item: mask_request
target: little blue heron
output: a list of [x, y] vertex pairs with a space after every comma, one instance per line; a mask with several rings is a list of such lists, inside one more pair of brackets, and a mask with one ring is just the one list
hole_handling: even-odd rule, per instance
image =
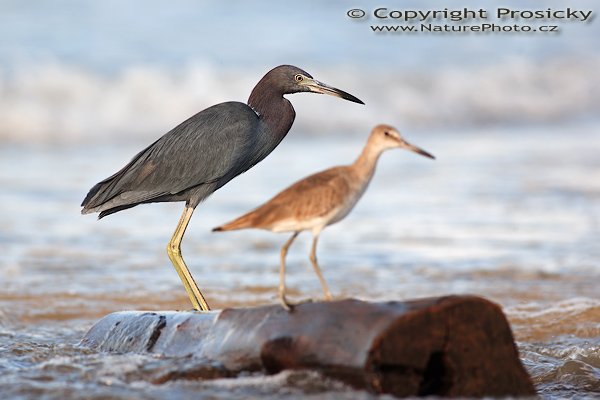
[[313, 238], [310, 256], [311, 263], [318, 277], [327, 300], [331, 300], [331, 295], [317, 262], [316, 247], [320, 232], [327, 226], [342, 220], [353, 208], [364, 193], [374, 174], [377, 161], [383, 151], [393, 148], [403, 148], [433, 159], [431, 154], [405, 141], [397, 130], [388, 125], [378, 125], [373, 129], [367, 142], [359, 157], [352, 165], [334, 167], [307, 177], [295, 183], [256, 209], [228, 223], [213, 229], [213, 231], [226, 231], [253, 228], [269, 230], [273, 232], [294, 232], [283, 246], [280, 255], [280, 272], [279, 299], [284, 308], [290, 311], [291, 305], [285, 296], [285, 259], [289, 247], [301, 231], [311, 230]]
[[309, 92], [327, 94], [358, 103], [364, 104], [361, 100], [341, 90], [329, 86], [312, 78], [308, 73], [294, 66], [282, 65], [271, 70], [260, 80], [251, 93], [247, 104], [239, 102], [227, 102], [218, 104], [201, 111], [177, 126], [139, 153], [119, 171], [92, 187], [82, 203], [82, 214], [99, 212], [99, 218], [145, 203], [185, 201], [185, 208], [175, 231], [167, 247], [167, 253], [182, 281], [194, 308], [201, 311], [210, 309], [194, 280], [181, 255], [181, 242], [190, 219], [197, 205], [232, 179], [251, 168], [273, 151], [286, 135], [292, 126], [295, 116], [294, 108], [284, 95], [300, 92]]

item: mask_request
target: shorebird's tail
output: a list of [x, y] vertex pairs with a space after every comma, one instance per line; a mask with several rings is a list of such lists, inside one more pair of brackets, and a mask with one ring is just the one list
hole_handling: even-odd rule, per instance
[[244, 229], [251, 228], [255, 227], [254, 220], [255, 220], [254, 213], [248, 213], [234, 220], [220, 226], [213, 228], [212, 231], [215, 232], [227, 231]]
[[213, 232], [247, 229], [251, 228], [256, 229], [261, 229], [272, 230], [282, 218], [287, 216], [285, 207], [282, 208], [278, 202], [274, 202], [272, 198], [272, 200], [245, 214], [223, 225], [213, 228]]

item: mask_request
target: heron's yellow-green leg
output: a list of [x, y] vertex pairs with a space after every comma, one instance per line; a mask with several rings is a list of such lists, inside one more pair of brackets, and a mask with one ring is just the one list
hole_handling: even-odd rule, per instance
[[325, 297], [325, 299], [329, 301], [333, 299], [325, 280], [318, 265], [316, 255], [316, 248], [319, 235], [317, 233], [313, 238], [312, 246], [310, 256], [310, 260], [314, 269], [314, 270], [318, 277], [322, 286]]
[[280, 271], [279, 296], [279, 300], [282, 305], [286, 310], [291, 311], [291, 304], [287, 300], [285, 296], [285, 270], [286, 268], [285, 261], [288, 249], [296, 237], [298, 236], [299, 232], [294, 232], [294, 234], [289, 238], [281, 249], [280, 256]]
[[184, 234], [194, 210], [194, 208], [186, 206], [173, 235], [167, 246], [167, 252], [170, 259], [177, 272], [180, 277], [187, 292], [194, 309], [197, 310], [206, 311], [211, 310], [195, 282], [181, 255], [181, 242]]

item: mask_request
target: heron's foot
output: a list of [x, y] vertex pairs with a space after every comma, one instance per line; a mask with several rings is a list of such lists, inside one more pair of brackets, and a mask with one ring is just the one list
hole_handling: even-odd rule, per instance
[[329, 291], [330, 290], [328, 290], [324, 292], [324, 297], [325, 301], [332, 301], [333, 299], [333, 297]]

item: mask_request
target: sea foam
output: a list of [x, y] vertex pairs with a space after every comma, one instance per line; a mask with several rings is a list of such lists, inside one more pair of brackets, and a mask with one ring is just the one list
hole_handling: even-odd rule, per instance
[[[557, 59], [545, 63], [516, 58], [503, 63], [469, 67], [451, 66], [443, 70], [385, 69], [376, 70], [364, 67], [329, 67], [311, 72], [319, 79], [350, 92], [365, 101], [366, 107], [361, 107], [338, 101], [303, 95], [290, 96], [298, 113], [294, 130], [309, 134], [361, 132], [382, 120], [407, 128], [445, 128], [458, 129], [496, 125], [543, 124], [578, 121], [597, 117], [600, 109], [600, 57], [584, 60]], [[265, 71], [251, 66], [251, 71], [225, 70], [209, 65], [190, 64], [177, 70], [146, 66], [128, 66], [110, 75], [58, 62], [0, 71], [0, 140], [7, 143], [111, 141], [114, 137], [148, 140], [159, 136], [193, 114], [215, 103], [230, 100], [246, 101], [252, 88]]]

